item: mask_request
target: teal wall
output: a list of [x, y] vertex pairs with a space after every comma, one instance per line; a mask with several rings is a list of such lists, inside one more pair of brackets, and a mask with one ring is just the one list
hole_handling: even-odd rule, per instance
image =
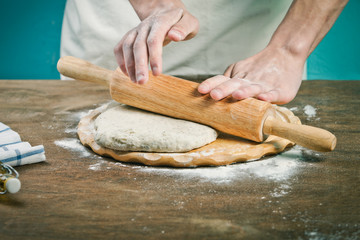
[[56, 64], [59, 57], [61, 24], [66, 0], [0, 0], [0, 52], [1, 56], [0, 61], [0, 79], [59, 79], [59, 75], [56, 68]]
[[[1, 31], [0, 40], [0, 79], [58, 79], [59, 75], [56, 69], [56, 63], [59, 57], [60, 38], [61, 24], [66, 0], [0, 0], [0, 27]], [[311, 55], [308, 60], [308, 79], [360, 79], [360, 0], [350, 0], [334, 26], [318, 47]]]
[[308, 79], [326, 79], [341, 80], [345, 79], [354, 80], [360, 80], [360, 4], [360, 0], [350, 0], [339, 17], [332, 28], [322, 41], [310, 56], [307, 63]]

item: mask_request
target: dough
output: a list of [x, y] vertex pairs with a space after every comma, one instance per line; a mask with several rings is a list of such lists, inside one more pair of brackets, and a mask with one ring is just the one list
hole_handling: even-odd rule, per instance
[[[259, 159], [263, 156], [276, 154], [295, 144], [286, 139], [275, 136], [269, 136], [263, 143], [257, 143], [240, 138], [228, 135], [219, 135], [216, 141], [199, 148], [183, 153], [173, 153], [135, 152], [131, 151], [127, 152], [113, 150], [109, 148], [103, 147], [96, 143], [95, 139], [95, 125], [94, 123], [98, 116], [106, 110], [107, 106], [103, 105], [91, 111], [86, 115], [82, 117], [78, 125], [78, 135], [81, 142], [84, 146], [89, 147], [96, 153], [102, 156], [110, 157], [121, 162], [132, 163], [138, 163], [151, 166], [191, 167], [206, 166], [215, 166], [228, 165], [233, 163], [249, 161]], [[280, 107], [274, 105], [277, 117], [283, 121], [297, 124], [301, 124], [300, 120], [288, 108]]]
[[125, 151], [158, 152], [186, 152], [203, 146], [216, 140], [218, 133], [210, 127], [196, 123], [184, 120], [176, 119], [153, 113], [142, 110], [118, 103], [111, 103], [107, 109], [97, 117], [94, 123], [95, 131], [95, 140], [100, 146], [116, 150]]

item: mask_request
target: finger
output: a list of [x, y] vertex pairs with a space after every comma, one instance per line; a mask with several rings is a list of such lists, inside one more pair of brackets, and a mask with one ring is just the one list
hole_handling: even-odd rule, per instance
[[158, 31], [154, 30], [150, 32], [150, 33], [147, 40], [147, 44], [149, 57], [149, 61], [151, 69], [152, 69], [153, 75], [157, 76], [158, 75], [162, 72], [162, 54], [163, 40], [165, 36], [165, 32], [162, 37], [162, 34]]
[[273, 90], [265, 93], [262, 93], [257, 96], [258, 99], [263, 101], [275, 103], [278, 101], [279, 95], [279, 91], [277, 90]]
[[262, 93], [263, 92], [263, 88], [261, 85], [257, 84], [252, 84], [245, 87], [240, 88], [232, 93], [233, 98], [239, 100], [246, 99], [244, 98], [254, 97]]
[[182, 17], [177, 23], [172, 26], [167, 35], [168, 38], [173, 41], [177, 41], [188, 40], [192, 38], [198, 33], [199, 29], [199, 23], [197, 19], [189, 13], [185, 12]]
[[207, 94], [208, 93], [212, 90], [217, 86], [222, 83], [229, 80], [231, 78], [226, 77], [222, 75], [218, 75], [213, 77], [212, 77], [202, 82], [198, 87], [198, 91], [203, 94]]
[[228, 66], [224, 73], [224, 77], [225, 76], [230, 78], [234, 67], [235, 65], [236, 64], [232, 64]]
[[127, 33], [115, 47], [114, 49], [114, 53], [117, 63], [121, 70], [124, 74], [128, 75], [126, 68], [124, 57], [123, 50], [123, 45], [124, 39], [128, 38], [127, 37]]
[[135, 66], [133, 50], [134, 41], [135, 41], [137, 34], [137, 33], [138, 32], [134, 31], [130, 33], [124, 41], [123, 44], [122, 49], [124, 57], [125, 67], [128, 74], [128, 75], [132, 81], [136, 83]]
[[297, 93], [293, 94], [290, 92], [286, 92], [286, 94], [285, 95], [283, 90], [282, 92], [280, 89], [276, 89], [265, 93], [260, 94], [256, 97], [260, 100], [261, 100], [273, 103], [274, 104], [284, 104], [288, 103], [292, 100], [293, 100], [296, 94]]
[[135, 68], [136, 82], [139, 84], [143, 84], [147, 82], [148, 80], [148, 71], [149, 73], [148, 66], [148, 53], [146, 39], [147, 41], [147, 36], [149, 32], [149, 28], [147, 27], [143, 27], [145, 28], [140, 28], [137, 33], [137, 36], [134, 42], [133, 49]]
[[183, 10], [178, 8], [174, 14], [170, 14], [165, 17], [152, 25], [150, 32], [147, 39], [147, 45], [148, 49], [149, 59], [150, 66], [154, 75], [159, 75], [162, 71], [162, 49], [167, 33], [172, 26], [181, 18]]
[[217, 86], [210, 92], [210, 96], [215, 100], [220, 100], [230, 95], [236, 90], [243, 85], [243, 82], [241, 80], [234, 78], [236, 79], [231, 79], [222, 83]]

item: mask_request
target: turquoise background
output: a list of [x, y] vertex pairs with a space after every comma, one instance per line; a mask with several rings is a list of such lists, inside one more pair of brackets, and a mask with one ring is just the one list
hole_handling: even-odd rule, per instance
[[360, 4], [360, 0], [350, 0], [337, 20], [332, 28], [318, 46], [308, 58], [307, 69], [308, 79], [314, 79], [353, 80], [360, 80]]
[[[0, 28], [1, 32], [0, 43], [0, 79], [59, 79], [59, 75], [56, 69], [56, 64], [59, 57], [60, 38], [62, 19], [66, 0], [0, 0]], [[344, 79], [359, 80], [360, 76], [360, 0], [350, 0], [334, 26], [308, 59], [308, 79], [327, 79], [340, 80]]]

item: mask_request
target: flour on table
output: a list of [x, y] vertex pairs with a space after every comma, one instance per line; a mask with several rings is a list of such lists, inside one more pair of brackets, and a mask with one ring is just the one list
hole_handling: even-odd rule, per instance
[[207, 126], [184, 120], [176, 119], [153, 113], [117, 103], [113, 103], [102, 113], [97, 117], [94, 124], [95, 130], [95, 141], [101, 146], [115, 150], [126, 151], [159, 152], [184, 152], [201, 147], [216, 140], [217, 136], [217, 132], [213, 129]]
[[310, 105], [306, 105], [303, 109], [305, 114], [306, 114], [307, 118], [307, 120], [309, 120], [315, 117], [316, 117], [316, 113], [317, 109]]
[[105, 163], [105, 161], [101, 160], [103, 161], [100, 161], [94, 164], [90, 165], [88, 169], [90, 170], [97, 171], [101, 170], [101, 165]]
[[225, 184], [246, 179], [258, 178], [275, 182], [284, 183], [286, 184], [273, 191], [272, 195], [277, 196], [284, 195], [291, 190], [286, 186], [288, 181], [300, 170], [303, 165], [302, 161], [300, 160], [303, 156], [304, 147], [296, 146], [290, 150], [264, 160], [256, 161], [250, 161], [246, 163], [242, 163], [225, 166], [215, 167], [208, 167], [180, 169], [168, 168], [145, 167], [141, 167], [138, 171], [154, 174], [178, 177], [185, 179], [197, 180], [219, 184]]
[[54, 144], [65, 149], [74, 151], [75, 152], [81, 153], [81, 156], [84, 157], [88, 157], [92, 155], [87, 151], [86, 147], [83, 146], [78, 139], [72, 138], [65, 138], [67, 139], [57, 140], [54, 143]]

